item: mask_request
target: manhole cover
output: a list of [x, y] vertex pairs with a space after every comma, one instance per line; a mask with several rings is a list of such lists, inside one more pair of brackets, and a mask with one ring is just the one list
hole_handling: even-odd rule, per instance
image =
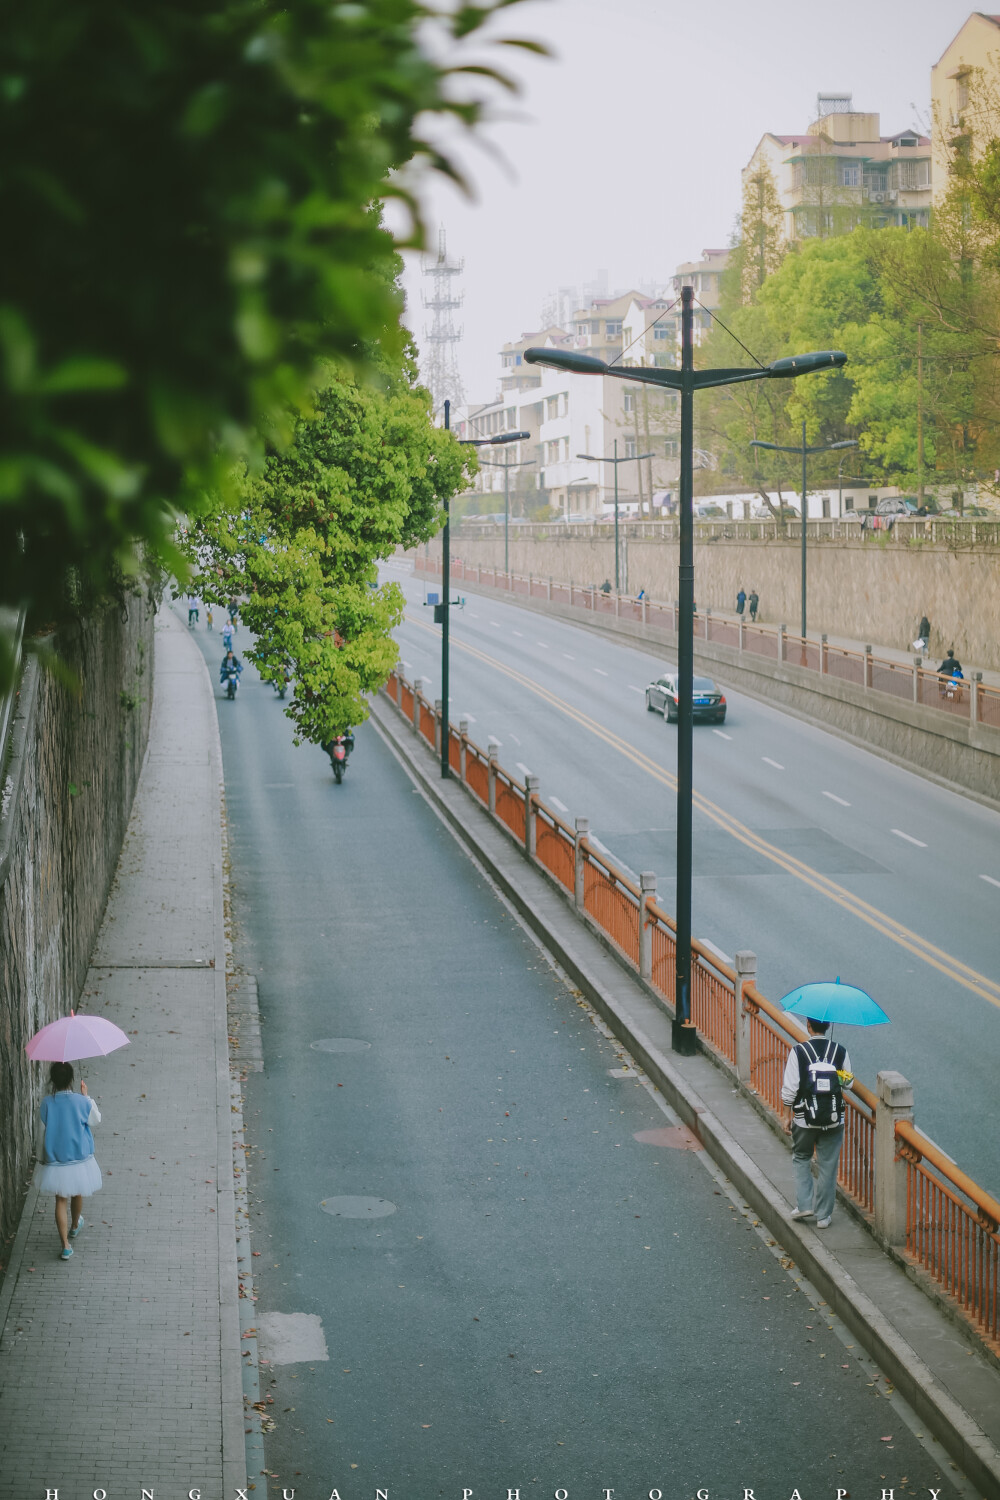
[[373, 1219], [387, 1216], [396, 1211], [396, 1205], [390, 1201], [374, 1197], [352, 1196], [339, 1196], [322, 1200], [320, 1204], [321, 1210], [332, 1216], [359, 1219]]
[[362, 1040], [349, 1038], [327, 1038], [314, 1041], [310, 1045], [311, 1049], [332, 1053], [345, 1053], [360, 1052], [370, 1049], [371, 1043]]

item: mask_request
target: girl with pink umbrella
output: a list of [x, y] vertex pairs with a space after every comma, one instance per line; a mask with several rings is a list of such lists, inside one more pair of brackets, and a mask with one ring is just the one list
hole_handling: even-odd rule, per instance
[[89, 1097], [85, 1082], [81, 1081], [79, 1095], [73, 1091], [74, 1072], [69, 1059], [107, 1055], [130, 1041], [123, 1031], [105, 1018], [71, 1013], [49, 1024], [33, 1036], [24, 1049], [31, 1059], [53, 1061], [49, 1071], [50, 1094], [41, 1101], [40, 1112], [45, 1128], [44, 1163], [39, 1184], [40, 1190], [56, 1195], [55, 1218], [62, 1246], [60, 1259], [67, 1260], [74, 1255], [70, 1240], [75, 1239], [85, 1222], [82, 1215], [82, 1199], [102, 1189], [102, 1175], [94, 1156], [94, 1144], [91, 1126], [102, 1118], [94, 1100]]

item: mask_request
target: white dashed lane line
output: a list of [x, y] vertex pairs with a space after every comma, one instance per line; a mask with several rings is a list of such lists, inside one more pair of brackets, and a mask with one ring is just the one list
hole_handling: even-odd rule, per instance
[[535, 645], [542, 649], [549, 649], [548, 643], [536, 641]]
[[1000, 889], [1000, 881], [986, 874], [983, 874], [979, 877], [984, 881]]
[[731, 741], [732, 736], [716, 728], [713, 729], [713, 733], [727, 741]]
[[564, 813], [568, 813], [569, 810], [561, 800], [551, 795], [548, 800], [552, 807], [553, 807], [558, 811]]
[[516, 764], [517, 769], [521, 771], [523, 775], [527, 776], [530, 772], [530, 768], [522, 762], [518, 761]]
[[512, 633], [515, 637], [523, 638], [523, 634], [519, 631], [513, 630]]
[[644, 694], [645, 689], [636, 685], [628, 684], [629, 690], [634, 691], [640, 694]]
[[923, 848], [927, 847], [926, 843], [908, 834], [901, 830], [893, 828], [891, 832], [895, 835], [915, 846]]
[[495, 628], [502, 628], [501, 622], [493, 621], [488, 622]]
[[597, 675], [601, 675], [607, 677], [609, 673], [599, 668], [594, 667], [593, 670]]
[[821, 792], [823, 796], [843, 807], [850, 807], [851, 803], [831, 792], [825, 790]]
[[762, 761], [779, 770], [784, 770], [785, 768], [782, 764], [766, 756], [761, 757]]
[[568, 653], [563, 652], [562, 654], [565, 659], [571, 660], [575, 660], [575, 656]]
[[520, 747], [521, 742], [516, 736], [511, 733], [509, 737], [511, 741]]

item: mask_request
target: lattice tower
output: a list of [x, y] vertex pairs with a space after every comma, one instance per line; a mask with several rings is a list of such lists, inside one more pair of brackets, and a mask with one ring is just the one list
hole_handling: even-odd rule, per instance
[[464, 269], [464, 260], [448, 260], [445, 232], [442, 226], [439, 231], [437, 257], [425, 259], [422, 265], [423, 275], [431, 281], [431, 292], [423, 294], [423, 307], [432, 313], [431, 325], [424, 324], [421, 364], [422, 377], [432, 394], [435, 412], [441, 411], [445, 399], [450, 400], [453, 408], [464, 403], [464, 391], [458, 367], [458, 348], [463, 336], [463, 328], [455, 325], [454, 314], [462, 305], [464, 293], [457, 288], [456, 281]]

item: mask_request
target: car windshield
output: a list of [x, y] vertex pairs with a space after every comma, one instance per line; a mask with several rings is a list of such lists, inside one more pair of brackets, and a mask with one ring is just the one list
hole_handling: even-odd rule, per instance
[[693, 691], [697, 693], [710, 693], [716, 691], [714, 683], [711, 679], [700, 677], [693, 678]]

